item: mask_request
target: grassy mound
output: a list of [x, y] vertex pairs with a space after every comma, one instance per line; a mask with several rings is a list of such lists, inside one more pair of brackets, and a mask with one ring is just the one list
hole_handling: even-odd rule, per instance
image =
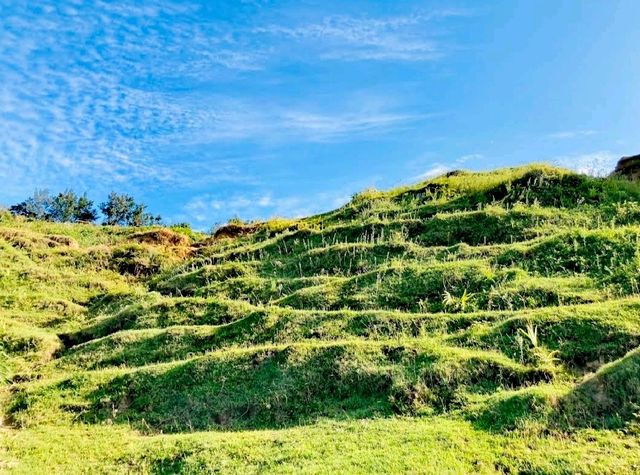
[[520, 365], [499, 354], [443, 347], [428, 341], [412, 340], [402, 344], [395, 342], [338, 342], [330, 344], [302, 344], [218, 352], [183, 362], [128, 372], [81, 373], [49, 385], [41, 384], [16, 393], [9, 414], [14, 423], [26, 425], [65, 419], [65, 413], [81, 417], [83, 421], [140, 422], [138, 427], [169, 432], [224, 428], [275, 427], [305, 422], [317, 417], [368, 417], [404, 413], [443, 411], [463, 403], [466, 392], [487, 393], [498, 387], [514, 387], [552, 378], [547, 371]]
[[566, 423], [573, 426], [620, 428], [631, 422], [640, 422], [640, 349], [635, 349], [622, 358], [609, 363], [576, 387], [561, 401], [561, 415], [566, 419]]

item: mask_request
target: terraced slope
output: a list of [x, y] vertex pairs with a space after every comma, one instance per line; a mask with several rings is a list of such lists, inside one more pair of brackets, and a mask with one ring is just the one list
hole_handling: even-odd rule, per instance
[[0, 341], [4, 356], [4, 425], [0, 468], [17, 472], [130, 472], [169, 473], [235, 472], [628, 473], [640, 472], [640, 284], [640, 187], [624, 180], [596, 179], [541, 165], [483, 173], [452, 173], [425, 183], [388, 192], [366, 191], [335, 212], [294, 221], [276, 220], [221, 233], [218, 239], [166, 230], [135, 230], [20, 222], [5, 216], [0, 224]]

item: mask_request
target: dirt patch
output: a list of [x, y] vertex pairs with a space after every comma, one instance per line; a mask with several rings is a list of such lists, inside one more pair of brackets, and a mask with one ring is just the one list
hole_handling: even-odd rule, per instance
[[618, 162], [613, 174], [619, 176], [623, 176], [631, 180], [640, 180], [640, 155], [635, 155], [621, 158]]
[[162, 246], [171, 246], [182, 247], [189, 246], [191, 243], [189, 238], [183, 234], [177, 233], [168, 229], [158, 229], [154, 230], [146, 231], [136, 233], [130, 236], [130, 239], [137, 242], [151, 245]]
[[4, 229], [0, 229], [0, 237], [6, 240], [12, 247], [22, 249], [32, 250], [37, 249], [62, 247], [79, 248], [77, 241], [70, 237], [57, 235], [43, 235], [36, 233], [24, 231]]
[[213, 237], [214, 240], [229, 238], [234, 238], [251, 234], [255, 233], [259, 228], [259, 226], [255, 225], [228, 224], [227, 225], [220, 227], [215, 233]]
[[79, 248], [78, 242], [74, 239], [68, 236], [60, 235], [47, 235], [46, 238], [50, 240], [54, 245], [49, 247], [56, 247], [56, 245], [60, 245], [69, 247], [75, 249]]

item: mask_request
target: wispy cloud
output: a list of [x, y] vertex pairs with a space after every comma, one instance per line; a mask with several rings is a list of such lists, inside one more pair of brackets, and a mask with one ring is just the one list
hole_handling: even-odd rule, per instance
[[444, 174], [453, 170], [458, 169], [469, 163], [472, 164], [480, 160], [484, 159], [484, 155], [477, 153], [472, 153], [461, 156], [446, 163], [435, 159], [433, 156], [428, 155], [409, 162], [409, 166], [414, 173], [419, 169], [419, 173], [413, 175], [408, 182], [418, 182], [427, 180]]
[[331, 60], [357, 61], [364, 60], [391, 61], [431, 61], [443, 57], [446, 53], [444, 43], [429, 34], [429, 22], [444, 18], [468, 15], [467, 11], [450, 9], [386, 18], [352, 17], [346, 16], [329, 16], [317, 23], [310, 23], [293, 26], [273, 25], [263, 26], [253, 29], [254, 33], [282, 37], [305, 44], [307, 53], [312, 50], [319, 58]]
[[[464, 14], [453, 10], [386, 18], [329, 16], [316, 23], [288, 26], [246, 26], [233, 29], [227, 24], [200, 19], [200, 5], [164, 0], [147, 5], [129, 1], [115, 3], [100, 0], [90, 3], [66, 1], [37, 4], [19, 2], [4, 9], [0, 29], [0, 169], [10, 177], [4, 188], [26, 189], [69, 181], [87, 186], [99, 175], [103, 184], [188, 182], [198, 164], [160, 162], [157, 158], [173, 146], [248, 140], [271, 142], [289, 140], [324, 142], [383, 133], [423, 120], [427, 115], [408, 112], [394, 103], [383, 103], [371, 96], [357, 105], [336, 97], [324, 104], [264, 103], [259, 97], [232, 97], [191, 92], [182, 84], [212, 80], [222, 73], [243, 74], [262, 70], [269, 63], [286, 57], [291, 41], [318, 59], [422, 61], [442, 55], [441, 45], [426, 34], [424, 26], [435, 19]], [[238, 180], [241, 175], [224, 163], [213, 163], [200, 171], [216, 179]], [[264, 41], [267, 36], [281, 38], [283, 43]]]
[[456, 160], [455, 161], [456, 165], [460, 165], [466, 163], [471, 163], [476, 162], [485, 158], [483, 154], [475, 153], [471, 153], [473, 154], [467, 154], [460, 157]]
[[236, 194], [229, 197], [215, 194], [205, 194], [197, 196], [188, 201], [180, 213], [173, 217], [175, 222], [186, 220], [196, 223], [197, 227], [202, 228], [216, 221], [223, 222], [234, 216], [238, 216], [247, 220], [262, 219], [276, 216], [294, 218], [308, 216], [315, 213], [336, 208], [347, 202], [351, 196], [342, 192], [330, 192], [318, 193], [311, 197], [289, 196], [278, 196], [271, 192]]
[[362, 134], [374, 131], [378, 132], [390, 129], [400, 124], [418, 121], [428, 116], [403, 113], [395, 113], [387, 111], [369, 111], [365, 110], [332, 115], [295, 111], [287, 111], [282, 117], [285, 127], [294, 131], [299, 131], [311, 138], [319, 140], [333, 138], [346, 135]]
[[[178, 135], [188, 129], [190, 110], [178, 106], [171, 92], [161, 92], [150, 78], [169, 78], [211, 74], [220, 68], [245, 70], [255, 68], [260, 52], [234, 50], [238, 46], [232, 37], [217, 34], [213, 26], [194, 21], [197, 8], [186, 4], [165, 1], [146, 6], [128, 2], [113, 3], [98, 1], [91, 4], [64, 2], [37, 5], [19, 2], [3, 10], [3, 20], [0, 26], [0, 125], [0, 169], [8, 172], [9, 186], [22, 189], [50, 184], [87, 181], [85, 185], [99, 177], [101, 183], [176, 182], [188, 178], [189, 167], [177, 167], [159, 163], [155, 156], [164, 137]], [[224, 176], [221, 170], [214, 170], [215, 176]]]
[[417, 182], [427, 180], [444, 174], [452, 170], [451, 166], [446, 165], [439, 163], [437, 163], [432, 166], [422, 173], [411, 178], [411, 182]]
[[597, 134], [597, 131], [593, 130], [569, 130], [565, 131], [561, 131], [549, 134], [548, 137], [552, 139], [573, 139], [590, 136]]
[[[0, 200], [19, 199], [36, 187], [62, 188], [67, 186], [99, 196], [112, 189], [157, 196], [160, 190], [190, 190], [200, 194], [180, 211], [185, 218], [208, 224], [214, 215], [225, 219], [234, 214], [249, 218], [276, 215], [299, 216], [341, 206], [354, 190], [300, 197], [258, 192], [265, 184], [256, 161], [277, 160], [291, 144], [335, 145], [339, 142], [371, 141], [419, 126], [435, 116], [429, 111], [419, 110], [389, 86], [363, 92], [356, 81], [323, 93], [297, 85], [298, 78], [288, 72], [292, 64], [307, 68], [361, 68], [356, 62], [424, 62], [437, 60], [451, 52], [442, 20], [466, 15], [462, 10], [410, 11], [395, 16], [339, 15], [327, 13], [341, 8], [298, 7], [307, 13], [299, 17], [282, 16], [271, 2], [229, 2], [225, 7], [235, 15], [233, 21], [217, 15], [205, 2], [164, 0], [148, 3], [133, 0], [107, 1], [46, 0], [42, 2], [3, 2], [0, 26], [0, 172]], [[220, 194], [202, 193], [213, 188], [225, 189], [232, 182], [234, 189]], [[182, 208], [178, 203], [171, 205], [173, 214]]]
[[403, 111], [402, 108], [368, 96], [360, 104], [316, 106], [290, 104], [287, 108], [277, 104], [267, 104], [251, 99], [233, 100], [226, 98], [218, 98], [210, 109], [194, 110], [190, 117], [190, 130], [181, 133], [183, 141], [194, 144], [221, 141], [256, 140], [271, 142], [296, 141], [329, 142], [347, 138], [352, 139], [369, 135], [389, 132], [431, 118], [435, 114], [416, 114]]
[[556, 165], [574, 170], [578, 172], [594, 176], [607, 176], [613, 171], [618, 160], [619, 156], [610, 151], [600, 151], [590, 153], [559, 157], [551, 161]]

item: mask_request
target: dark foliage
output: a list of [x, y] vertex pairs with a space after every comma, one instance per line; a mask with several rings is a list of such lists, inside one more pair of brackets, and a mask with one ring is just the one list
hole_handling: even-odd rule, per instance
[[146, 205], [140, 203], [136, 203], [132, 196], [125, 194], [119, 194], [115, 192], [111, 192], [106, 202], [101, 204], [100, 208], [105, 217], [104, 224], [109, 225], [148, 226], [161, 223], [162, 219], [159, 215], [154, 216], [146, 211]]
[[97, 218], [97, 213], [91, 200], [86, 195], [78, 196], [73, 190], [67, 190], [51, 197], [47, 190], [36, 190], [33, 195], [22, 202], [12, 206], [10, 210], [14, 215], [26, 217], [30, 219], [41, 220], [47, 220], [59, 222], [94, 222]]

